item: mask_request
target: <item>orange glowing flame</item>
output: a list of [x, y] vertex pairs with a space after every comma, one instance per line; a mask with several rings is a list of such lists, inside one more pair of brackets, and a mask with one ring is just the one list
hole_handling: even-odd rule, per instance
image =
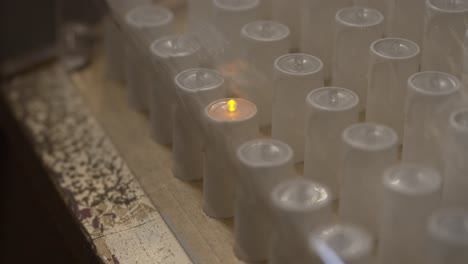
[[232, 99], [227, 102], [228, 110], [230, 112], [235, 112], [237, 108], [237, 102], [234, 100]]

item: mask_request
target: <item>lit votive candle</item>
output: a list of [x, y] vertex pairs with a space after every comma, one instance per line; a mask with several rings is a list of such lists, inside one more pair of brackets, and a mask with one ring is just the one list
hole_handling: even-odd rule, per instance
[[271, 194], [271, 203], [275, 229], [271, 244], [271, 248], [270, 263], [274, 264], [287, 263], [295, 264], [303, 263], [309, 253], [307, 247], [307, 235], [315, 229], [321, 226], [328, 224], [331, 220], [332, 208], [328, 188], [320, 184], [304, 179], [298, 178], [282, 182], [274, 188]]
[[310, 263], [337, 263], [338, 259], [347, 264], [369, 264], [373, 263], [373, 239], [369, 233], [363, 229], [352, 225], [342, 224], [334, 224], [323, 227], [320, 227], [310, 234], [308, 242], [312, 259], [313, 259]]
[[446, 206], [463, 206], [468, 208], [468, 166], [467, 162], [468, 152], [468, 108], [462, 108], [454, 111], [450, 116], [448, 130], [443, 141], [444, 176], [443, 203]]
[[219, 72], [214, 70], [201, 68], [197, 68], [184, 71], [175, 77], [175, 81], [180, 100], [180, 102], [175, 109], [173, 149], [173, 158], [174, 156], [173, 170], [174, 176], [184, 181], [199, 180], [203, 178], [203, 158], [202, 154], [203, 142], [205, 139], [203, 126], [203, 111], [209, 103], [221, 98], [225, 98], [226, 94], [224, 83], [224, 79]]
[[385, 38], [373, 42], [370, 48], [370, 60], [368, 76], [367, 104], [366, 111], [366, 121], [373, 122], [379, 122], [394, 129], [397, 133], [400, 139], [403, 137], [404, 117], [404, 109], [406, 101], [407, 82], [409, 77], [413, 74], [419, 71], [419, 48], [417, 44], [411, 41], [399, 38]]
[[460, 97], [461, 83], [455, 76], [440, 72], [420, 72], [411, 76], [408, 81], [407, 100], [405, 108], [405, 121], [402, 159], [407, 162], [422, 164], [433, 167], [440, 171], [443, 171], [441, 141], [443, 137], [443, 131], [447, 125], [447, 121], [452, 107]]
[[440, 204], [442, 181], [440, 173], [431, 168], [419, 165], [411, 164], [400, 164], [386, 169], [383, 175], [383, 189], [382, 204], [380, 208], [379, 238], [378, 256], [380, 264], [392, 264], [396, 263], [403, 264], [424, 263], [424, 242], [426, 238], [426, 229], [424, 224], [432, 213]]
[[443, 209], [440, 209], [431, 216], [427, 228], [428, 232], [427, 247], [425, 263], [430, 264], [466, 264], [468, 260], [468, 210], [459, 208], [447, 208]]
[[230, 60], [239, 57], [240, 46], [241, 44], [240, 33], [243, 26], [248, 23], [256, 20], [260, 17], [261, 13], [259, 9], [260, 4], [260, 0], [213, 0], [213, 23], [222, 35], [226, 42], [225, 53], [224, 55], [226, 60]]
[[150, 5], [141, 5], [132, 9], [126, 14], [125, 19], [128, 32], [131, 37], [126, 40], [125, 52], [124, 56], [125, 60], [125, 76], [128, 92], [130, 106], [135, 109], [141, 111], [148, 111], [150, 102], [148, 101], [152, 83], [151, 81], [152, 67], [151, 61], [147, 55], [148, 51], [147, 46], [147, 40], [151, 40], [162, 36], [170, 31], [173, 21], [173, 15], [171, 11], [165, 8], [152, 4]]
[[284, 54], [288, 53], [289, 49], [289, 36], [290, 32], [287, 26], [277, 22], [271, 21], [254, 21], [244, 26], [241, 31], [242, 41], [242, 57], [263, 81], [253, 87], [249, 87], [244, 93], [245, 97], [253, 101], [257, 106], [259, 113], [260, 125], [265, 128], [271, 124], [272, 101], [273, 95], [273, 66], [275, 59]]
[[464, 0], [426, 0], [426, 6], [422, 56], [422, 70], [427, 71], [438, 71], [445, 72], [460, 78], [460, 70], [462, 66], [463, 46], [463, 40], [468, 22], [468, 1]]
[[332, 82], [333, 86], [345, 87], [355, 92], [360, 98], [360, 108], [362, 111], [365, 107], [367, 89], [367, 74], [369, 62], [369, 48], [372, 42], [383, 37], [384, 27], [383, 23], [384, 19], [383, 15], [377, 10], [364, 7], [350, 7], [339, 10], [336, 14], [336, 24], [334, 34], [334, 49], [332, 64]]
[[323, 69], [323, 65], [322, 61], [313, 56], [305, 54], [288, 54], [277, 58], [274, 64], [274, 79], [273, 84], [274, 90], [272, 114], [272, 137], [285, 142], [293, 148], [295, 158], [294, 162], [302, 162], [304, 158], [305, 120], [306, 107], [305, 103], [305, 99], [309, 93], [313, 90], [324, 86]]
[[351, 0], [329, 0], [325, 1], [317, 0], [313, 1], [303, 1], [302, 11], [301, 36], [301, 52], [314, 55], [321, 59], [324, 64], [324, 76], [326, 80], [330, 79], [332, 63], [332, 59], [333, 35], [335, 24], [335, 14], [340, 9], [351, 5]]
[[386, 36], [391, 37], [395, 37], [407, 39], [421, 45], [424, 28], [424, 16], [425, 0], [414, 0], [410, 1], [404, 0], [387, 0], [387, 7], [385, 11], [386, 23], [387, 27], [386, 32]]
[[382, 184], [381, 178], [384, 170], [398, 161], [398, 136], [394, 130], [385, 126], [373, 123], [359, 123], [351, 126], [345, 129], [342, 136], [344, 144], [342, 151], [341, 180], [342, 185], [340, 192], [339, 216], [341, 221], [366, 227], [371, 233], [373, 237], [377, 237], [378, 229], [378, 208], [380, 207]]
[[236, 196], [236, 203], [234, 223], [234, 236], [236, 244], [235, 250], [236, 254], [241, 260], [248, 261], [262, 261], [267, 259], [272, 230], [272, 224], [268, 214], [269, 196], [272, 190], [276, 185], [294, 174], [294, 168], [292, 160], [293, 156], [292, 149], [285, 143], [272, 139], [257, 139], [247, 142], [240, 146], [237, 151], [237, 157], [240, 162], [238, 188]]
[[154, 64], [153, 85], [150, 91], [150, 127], [151, 135], [154, 141], [161, 144], [171, 144], [173, 137], [174, 111], [178, 101], [178, 96], [174, 79], [177, 74], [184, 70], [198, 67], [200, 62], [199, 55], [200, 47], [199, 43], [190, 38], [188, 35], [169, 35], [157, 39], [151, 44], [150, 48]]
[[234, 216], [234, 201], [236, 185], [236, 180], [238, 176], [237, 163], [235, 156], [236, 150], [242, 143], [255, 138], [259, 135], [259, 128], [257, 116], [257, 108], [253, 103], [244, 99], [237, 98], [235, 99], [222, 99], [215, 101], [208, 105], [205, 111], [207, 126], [207, 137], [211, 140], [206, 143], [204, 170], [203, 193], [203, 210], [209, 216], [215, 218], [228, 218]]
[[338, 198], [339, 194], [339, 181], [340, 159], [341, 152], [342, 147], [341, 136], [344, 129], [353, 124], [358, 122], [359, 118], [358, 104], [359, 100], [358, 96], [353, 92], [344, 88], [332, 87], [324, 87], [313, 91], [307, 96], [306, 103], [307, 107], [306, 112], [305, 154], [304, 167], [304, 176], [314, 181], [323, 183], [330, 188], [332, 198]]
[[299, 48], [301, 29], [301, 11], [302, 0], [292, 0], [288, 1], [280, 0], [268, 0], [271, 1], [272, 19], [276, 21], [280, 22], [286, 25], [290, 29], [291, 33], [290, 41], [291, 43], [290, 48], [298, 52]]

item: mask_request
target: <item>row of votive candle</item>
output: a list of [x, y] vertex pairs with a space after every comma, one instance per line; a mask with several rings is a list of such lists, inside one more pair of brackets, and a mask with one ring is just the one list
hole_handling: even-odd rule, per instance
[[[124, 62], [130, 105], [139, 111], [149, 111], [152, 137], [157, 143], [173, 145], [174, 176], [184, 181], [203, 180], [203, 212], [213, 218], [234, 218], [235, 253], [241, 260], [283, 263], [372, 263], [376, 239], [378, 263], [466, 263], [468, 248], [468, 167], [464, 164], [468, 153], [468, 108], [462, 108], [462, 82], [454, 75], [461, 76], [461, 51], [464, 28], [460, 25], [468, 14], [466, 1], [428, 0], [424, 35], [420, 36], [424, 3], [410, 4], [394, 0], [388, 6], [379, 1], [363, 1], [378, 8], [348, 7], [346, 1], [310, 1], [304, 9], [309, 15], [293, 17], [300, 4], [272, 1], [270, 9], [277, 22], [257, 20], [270, 17], [268, 12], [260, 14], [258, 7], [266, 3], [258, 0], [215, 0], [202, 4], [213, 9], [211, 20], [226, 39], [227, 45], [221, 59], [209, 66], [201, 59], [208, 53], [205, 44], [191, 34], [172, 34], [173, 16], [169, 10], [149, 3], [139, 3], [124, 13]], [[271, 126], [272, 139], [260, 138], [260, 128]], [[304, 177], [297, 177], [294, 164], [304, 161]], [[334, 223], [332, 203], [339, 198], [338, 223]], [[448, 43], [450, 53], [442, 55], [446, 50], [433, 43], [441, 38]], [[416, 22], [406, 29], [396, 17]], [[407, 9], [415, 11], [414, 18], [402, 15]], [[399, 164], [399, 147], [403, 144], [403, 163]], [[196, 12], [206, 12], [191, 0], [189, 6], [198, 8]], [[358, 123], [364, 110], [367, 123]], [[287, 53], [298, 48], [308, 53]], [[422, 69], [445, 70], [419, 72], [422, 59]], [[408, 38], [383, 38], [386, 34]], [[337, 87], [324, 87], [329, 80]], [[437, 211], [441, 204], [450, 208]], [[422, 57], [420, 50], [421, 37], [423, 41]], [[383, 13], [392, 19], [385, 21]], [[434, 60], [431, 55], [443, 56]], [[201, 19], [191, 14], [193, 20]]]

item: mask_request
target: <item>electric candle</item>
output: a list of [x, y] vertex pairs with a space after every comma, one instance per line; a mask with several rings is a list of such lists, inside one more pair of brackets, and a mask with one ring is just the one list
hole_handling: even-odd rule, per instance
[[431, 264], [466, 264], [468, 260], [468, 210], [459, 208], [447, 208], [445, 209], [441, 209], [434, 213], [430, 218], [427, 226], [428, 234], [429, 232], [428, 239], [427, 258], [424, 263]]
[[289, 48], [289, 36], [290, 32], [287, 26], [273, 21], [254, 21], [244, 26], [241, 31], [242, 41], [242, 57], [256, 73], [261, 76], [264, 81], [254, 87], [248, 87], [244, 97], [249, 99], [255, 103], [259, 112], [260, 125], [266, 127], [271, 124], [271, 120], [273, 89], [273, 65], [276, 58], [288, 52]]
[[175, 75], [186, 69], [195, 68], [199, 66], [199, 57], [200, 45], [187, 35], [170, 35], [159, 38], [152, 43], [150, 48], [154, 63], [154, 68], [158, 71], [154, 77], [158, 79], [154, 83], [159, 85], [153, 86], [150, 92], [150, 127], [152, 139], [161, 144], [168, 144], [172, 142], [173, 137], [174, 111], [177, 105], [178, 99], [177, 91], [175, 86], [174, 79]]
[[203, 210], [209, 216], [215, 218], [228, 218], [234, 216], [234, 201], [236, 184], [236, 180], [238, 173], [235, 157], [236, 150], [242, 143], [255, 138], [259, 135], [259, 128], [257, 116], [257, 107], [252, 103], [244, 99], [237, 98], [235, 99], [220, 99], [209, 104], [205, 110], [205, 114], [207, 122], [207, 136], [212, 139], [206, 145], [204, 170], [205, 171], [203, 185]]
[[379, 122], [394, 129], [397, 133], [400, 139], [403, 137], [404, 119], [404, 111], [408, 78], [413, 74], [419, 71], [419, 48], [417, 44], [411, 41], [399, 38], [387, 38], [374, 41], [370, 48], [371, 52], [368, 77], [367, 105], [366, 110], [366, 121], [375, 122]]
[[344, 144], [341, 171], [341, 190], [339, 210], [339, 216], [341, 221], [366, 227], [374, 237], [377, 237], [378, 229], [378, 209], [380, 206], [382, 185], [381, 176], [386, 168], [396, 163], [398, 159], [398, 149], [397, 145], [398, 139], [396, 132], [392, 129], [382, 125], [371, 123], [362, 123], [353, 125], [345, 129], [342, 135]]
[[350, 264], [369, 264], [373, 263], [372, 250], [373, 252], [373, 239], [368, 232], [356, 226], [344, 224], [335, 224], [316, 229], [315, 231], [310, 234], [308, 243], [313, 260], [308, 263], [337, 263], [331, 260], [330, 254], [334, 253], [343, 263]]
[[326, 1], [318, 0], [303, 1], [302, 11], [301, 36], [301, 52], [314, 55], [321, 59], [324, 64], [324, 76], [326, 80], [330, 79], [332, 62], [332, 50], [329, 48], [333, 46], [333, 35], [335, 24], [335, 14], [340, 9], [351, 5], [351, 0], [328, 0]]
[[312, 180], [323, 183], [330, 188], [332, 198], [337, 198], [339, 194], [339, 182], [340, 158], [342, 145], [341, 140], [341, 136], [344, 129], [353, 124], [358, 122], [359, 116], [358, 106], [359, 100], [358, 96], [353, 92], [344, 88], [332, 87], [324, 87], [313, 91], [307, 96], [306, 101], [307, 108], [306, 111], [307, 115], [305, 120], [306, 124], [305, 145], [304, 176]]
[[304, 158], [305, 118], [306, 107], [305, 104], [305, 99], [308, 93], [317, 88], [323, 87], [324, 83], [323, 76], [323, 63], [317, 58], [313, 56], [305, 54], [288, 54], [277, 58], [274, 64], [274, 71], [275, 69], [273, 84], [274, 93], [272, 115], [272, 137], [281, 140], [291, 146], [295, 154], [294, 162], [302, 162]]
[[128, 40], [125, 49], [125, 63], [126, 81], [128, 89], [130, 106], [135, 109], [141, 111], [147, 111], [149, 108], [149, 95], [151, 87], [151, 62], [146, 55], [147, 48], [145, 40], [159, 37], [170, 31], [173, 21], [173, 15], [171, 11], [165, 8], [152, 4], [146, 5], [139, 5], [128, 12], [125, 17], [126, 24], [129, 32], [133, 37]]
[[468, 22], [468, 0], [426, 0], [426, 7], [425, 26], [423, 40], [422, 61], [422, 70], [427, 71], [438, 71], [445, 72], [460, 78], [460, 70], [462, 66], [463, 46], [463, 40]]
[[425, 0], [414, 0], [410, 1], [406, 0], [387, 0], [388, 3], [385, 15], [387, 22], [386, 36], [391, 37], [395, 37], [407, 39], [421, 45], [424, 28], [424, 16]]
[[301, 15], [299, 15], [301, 12], [301, 8], [302, 0], [291, 0], [287, 1], [281, 0], [268, 0], [271, 1], [271, 5], [272, 19], [276, 21], [280, 22], [286, 25], [290, 29], [291, 33], [290, 42], [291, 40], [291, 46], [290, 46], [292, 50], [299, 50], [300, 37], [301, 31]]
[[256, 139], [245, 143], [238, 148], [237, 153], [237, 157], [240, 162], [239, 178], [238, 187], [236, 198], [236, 203], [234, 223], [234, 236], [236, 243], [235, 253], [241, 260], [248, 261], [262, 261], [267, 259], [272, 229], [272, 224], [267, 211], [269, 196], [274, 186], [283, 180], [294, 174], [294, 167], [292, 161], [293, 155], [292, 149], [285, 143], [272, 139]]
[[390, 264], [397, 263], [402, 264], [425, 263], [424, 258], [424, 242], [426, 238], [426, 228], [422, 223], [428, 222], [429, 216], [439, 207], [442, 183], [442, 179], [439, 173], [431, 168], [423, 166], [411, 164], [400, 164], [387, 169], [383, 175], [383, 192], [380, 218], [379, 237], [379, 248], [378, 253], [379, 263], [384, 264]]
[[213, 0], [213, 6], [214, 10], [213, 19], [213, 23], [224, 37], [227, 45], [225, 52], [225, 59], [230, 60], [239, 56], [239, 51], [241, 43], [240, 34], [242, 27], [248, 23], [256, 20], [260, 17], [260, 12], [259, 8], [260, 2], [259, 0]]
[[468, 155], [468, 108], [462, 108], [452, 112], [450, 116], [448, 130], [445, 136], [444, 147], [444, 177], [443, 204], [446, 206], [463, 206], [468, 208], [468, 167], [466, 162]]
[[303, 263], [308, 256], [308, 252], [306, 244], [307, 238], [304, 234], [308, 234], [320, 226], [328, 224], [331, 220], [332, 208], [328, 189], [324, 186], [305, 179], [288, 180], [281, 183], [274, 188], [271, 194], [271, 204], [276, 228], [273, 235], [271, 246], [270, 264], [286, 263], [296, 264]]
[[403, 143], [403, 160], [409, 162], [421, 164], [433, 167], [442, 172], [443, 170], [441, 146], [440, 147], [443, 130], [446, 126], [444, 120], [448, 120], [450, 114], [450, 110], [459, 98], [461, 86], [460, 82], [455, 76], [440, 72], [421, 72], [415, 74], [409, 78], [407, 94], [407, 100], [405, 108], [405, 127]]
[[219, 72], [210, 69], [198, 68], [183, 71], [175, 77], [175, 81], [180, 100], [180, 104], [176, 108], [174, 116], [174, 126], [173, 155], [174, 159], [173, 172], [175, 177], [186, 181], [203, 179], [203, 161], [202, 150], [204, 138], [202, 125], [203, 119], [203, 111], [209, 103], [226, 96], [226, 92], [224, 84], [224, 79]]
[[372, 42], [383, 37], [384, 28], [383, 23], [384, 19], [382, 14], [377, 10], [364, 7], [349, 7], [339, 10], [336, 14], [336, 22], [334, 38], [334, 48], [332, 72], [332, 83], [334, 86], [345, 87], [355, 92], [360, 97], [360, 110], [364, 109], [366, 100], [366, 95], [367, 81], [366, 74], [368, 70], [369, 58], [369, 48]]

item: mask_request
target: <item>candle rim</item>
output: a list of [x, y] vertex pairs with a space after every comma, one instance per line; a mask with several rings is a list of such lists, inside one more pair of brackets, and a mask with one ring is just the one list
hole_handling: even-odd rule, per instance
[[260, 0], [250, 0], [250, 2], [245, 5], [241, 6], [232, 6], [228, 4], [221, 2], [224, 0], [213, 0], [213, 2], [214, 6], [224, 10], [233, 12], [244, 11], [253, 9], [259, 6], [260, 4]]
[[[383, 176], [383, 184], [386, 188], [386, 189], [403, 195], [413, 197], [411, 196], [425, 195], [435, 193], [441, 190], [442, 186], [442, 177], [438, 171], [431, 167], [418, 164], [404, 162], [399, 164], [391, 166], [384, 171]], [[411, 172], [413, 176], [415, 172], [423, 176], [425, 181], [424, 184], [420, 184], [415, 187], [406, 186], [405, 184], [398, 184], [399, 182], [394, 184], [396, 176], [400, 178], [405, 177]]]
[[[256, 116], [258, 111], [256, 105], [252, 102], [246, 99], [240, 98], [221, 98], [223, 99], [218, 99], [212, 102], [205, 107], [205, 115], [211, 120], [221, 123], [238, 123], [243, 122], [252, 118]], [[225, 119], [221, 119], [214, 117], [210, 114], [210, 110], [213, 106], [222, 102], [226, 102], [226, 103], [230, 100], [242, 101], [246, 103], [254, 107], [253, 108], [251, 114], [244, 117], [240, 119], [229, 119], [231, 120]]]
[[[252, 167], [259, 168], [266, 168], [274, 166], [275, 167], [284, 165], [290, 163], [293, 159], [294, 154], [292, 148], [287, 144], [279, 140], [271, 138], [256, 138], [258, 139], [251, 140], [244, 143], [237, 149], [237, 156], [240, 161], [245, 164]], [[268, 143], [272, 145], [277, 146], [283, 149], [286, 155], [279, 160], [273, 161], [275, 162], [270, 161], [254, 162], [246, 158], [243, 152], [248, 147], [253, 144], [257, 144], [259, 143]]]
[[432, 9], [441, 13], [452, 14], [454, 14], [468, 12], [468, 6], [462, 9], [447, 9], [437, 5], [432, 2], [435, 0], [426, 0], [426, 7], [428, 7]]
[[[193, 68], [185, 70], [179, 73], [175, 78], [175, 82], [179, 88], [187, 92], [192, 93], [196, 93], [200, 91], [207, 91], [215, 89], [221, 86], [225, 83], [225, 80], [219, 71], [215, 69], [206, 68], [200, 67], [196, 67], [198, 68]], [[186, 75], [191, 72], [196, 72], [199, 71], [203, 71], [213, 73], [213, 76], [217, 76], [216, 77], [219, 81], [219, 82], [210, 86], [206, 86], [201, 88], [194, 89], [190, 88], [188, 88], [182, 84], [180, 79], [184, 77], [184, 75]]]
[[167, 52], [161, 52], [158, 47], [159, 44], [165, 41], [172, 40], [182, 37], [187, 36], [186, 34], [169, 34], [171, 35], [166, 35], [159, 38], [158, 38], [151, 43], [150, 48], [152, 54], [162, 58], [179, 57], [187, 56], [190, 55], [194, 54], [199, 51], [201, 47], [198, 43], [195, 45], [191, 45], [185, 49], [182, 52], [171, 54]]
[[[285, 74], [293, 76], [306, 76], [313, 75], [319, 73], [323, 70], [324, 66], [324, 64], [321, 59], [315, 56], [309, 54], [303, 53], [290, 53], [279, 56], [276, 60], [275, 59], [274, 65], [277, 70]], [[287, 58], [290, 57], [294, 58], [298, 56], [302, 56], [303, 58], [307, 58], [314, 62], [316, 64], [318, 64], [314, 69], [306, 72], [302, 72], [286, 70], [285, 68], [281, 66], [281, 62]]]
[[[174, 19], [174, 15], [172, 11], [162, 6], [152, 3], [146, 3], [148, 4], [139, 5], [129, 10], [125, 17], [126, 22], [130, 25], [137, 28], [144, 28], [159, 27], [167, 25]], [[152, 23], [146, 22], [141, 23], [142, 21], [137, 22], [136, 17], [133, 16], [138, 16], [138, 12], [146, 12], [151, 11], [157, 10], [165, 15], [160, 21]]]
[[[381, 124], [370, 122], [365, 122], [363, 123], [356, 123], [346, 128], [342, 133], [342, 139], [346, 145], [352, 146], [352, 147], [360, 150], [376, 152], [374, 151], [381, 151], [389, 149], [396, 146], [398, 142], [398, 136], [395, 130], [387, 126]], [[389, 138], [385, 142], [381, 142], [378, 144], [366, 144], [361, 142], [357, 142], [355, 139], [350, 136], [350, 132], [358, 128], [363, 128], [366, 127], [372, 127], [380, 129], [385, 132], [386, 132]]]
[[[241, 30], [241, 34], [246, 38], [251, 39], [258, 41], [265, 42], [272, 42], [279, 41], [287, 39], [290, 35], [290, 30], [288, 26], [282, 23], [272, 20], [256, 20], [251, 22], [250, 22], [243, 26]], [[269, 23], [280, 27], [284, 32], [280, 35], [274, 38], [269, 38], [256, 36], [252, 36], [248, 31], [248, 28], [259, 23]]]
[[[395, 37], [391, 37], [387, 38], [382, 38], [374, 41], [371, 45], [371, 51], [376, 55], [383, 58], [393, 60], [405, 60], [410, 59], [416, 57], [420, 54], [420, 48], [418, 44], [408, 39]], [[376, 46], [382, 42], [386, 41], [390, 41], [388, 40], [396, 40], [410, 44], [407, 46], [412, 46], [413, 50], [413, 52], [408, 55], [404, 56], [389, 56], [384, 54], [380, 52], [376, 49]]]
[[[358, 28], [364, 28], [376, 26], [382, 23], [385, 19], [384, 15], [378, 10], [376, 9], [363, 6], [349, 6], [341, 9], [336, 12], [335, 16], [335, 20], [339, 23], [348, 26]], [[377, 20], [371, 23], [370, 22], [365, 24], [358, 24], [344, 20], [343, 20], [341, 16], [343, 12], [352, 10], [354, 9], [358, 10], [358, 9], [370, 11], [374, 12], [377, 16]]]
[[[323, 87], [315, 89], [308, 94], [306, 98], [307, 103], [312, 106], [318, 108], [318, 109], [333, 112], [339, 112], [349, 110], [354, 108], [358, 105], [360, 100], [357, 94], [354, 92], [348, 89], [340, 87], [334, 86], [326, 86], [328, 87]], [[332, 108], [318, 104], [316, 100], [314, 100], [317, 94], [330, 89], [337, 89], [343, 92], [345, 92], [352, 96], [352, 97], [356, 99], [353, 103], [348, 105], [349, 106], [338, 108]]]
[[[458, 92], [461, 88], [461, 84], [460, 80], [456, 77], [450, 74], [444, 72], [436, 71], [421, 71], [423, 72], [419, 72], [415, 73], [409, 77], [408, 81], [408, 85], [411, 89], [416, 91], [421, 94], [428, 96], [434, 96], [449, 95]], [[452, 82], [453, 86], [453, 88], [442, 91], [438, 91], [438, 92], [425, 89], [415, 85], [413, 81], [418, 77], [420, 77], [424, 75], [428, 75], [430, 74], [436, 74], [444, 76]]]
[[440, 221], [445, 220], [442, 218], [451, 217], [464, 217], [464, 219], [467, 223], [467, 229], [466, 233], [468, 233], [468, 210], [464, 208], [460, 207], [455, 207], [451, 208], [443, 208], [436, 211], [431, 215], [427, 224], [427, 229], [432, 236], [445, 242], [449, 243], [453, 245], [468, 245], [468, 237], [464, 236], [466, 235], [452, 232], [446, 228], [441, 228]]

